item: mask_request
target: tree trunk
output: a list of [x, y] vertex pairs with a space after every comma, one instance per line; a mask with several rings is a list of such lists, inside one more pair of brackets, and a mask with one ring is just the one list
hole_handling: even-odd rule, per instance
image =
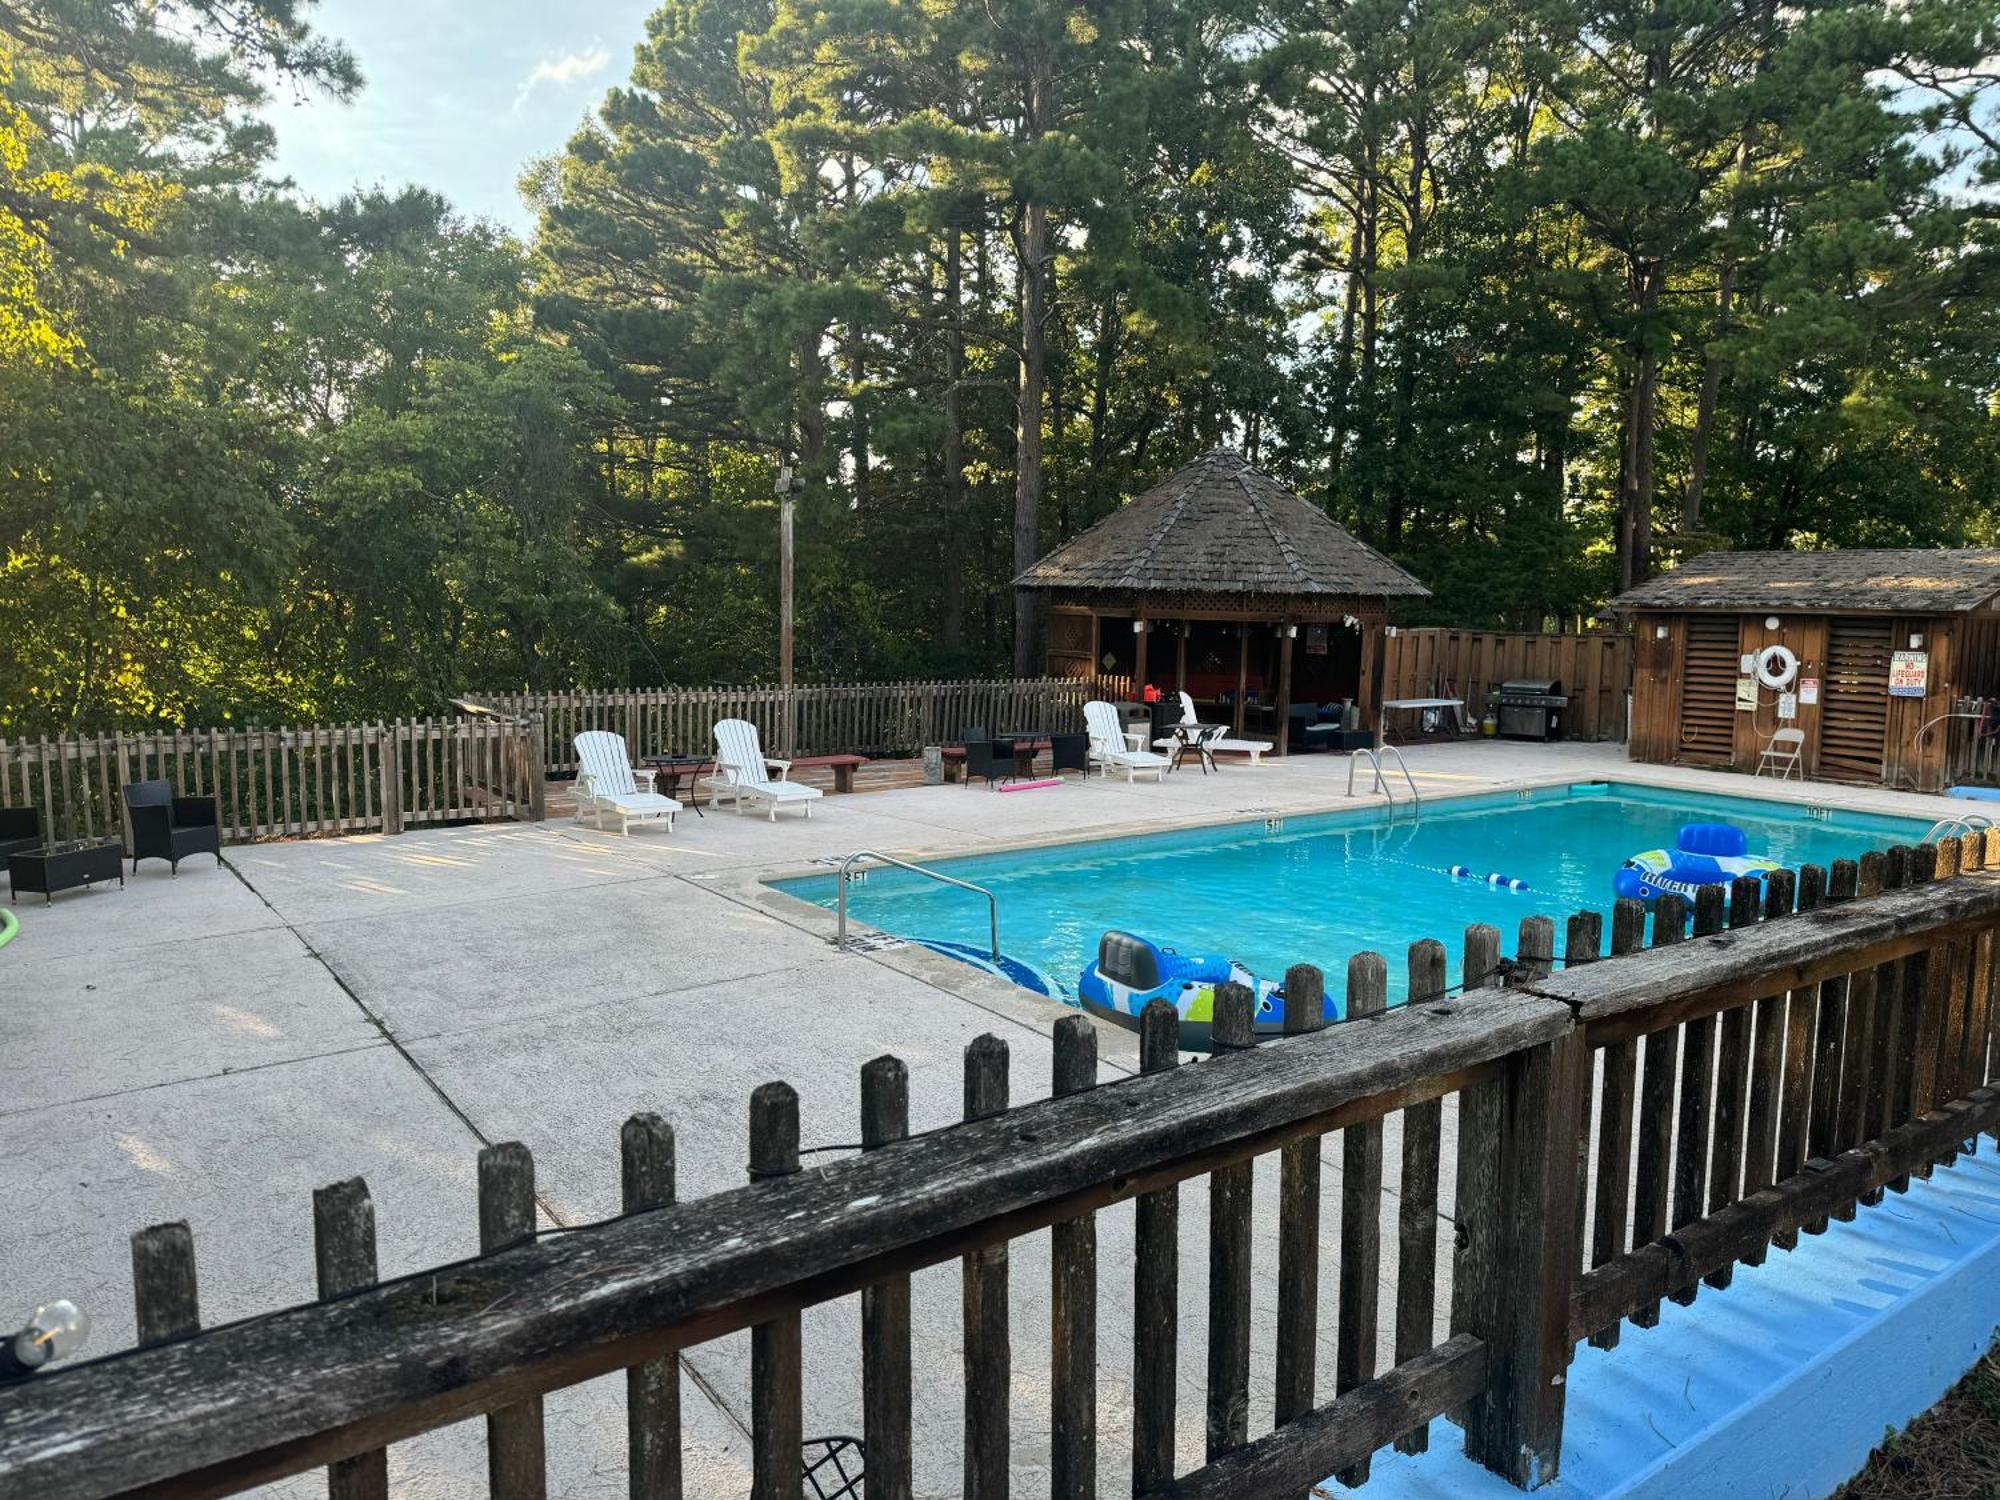
[[[1017, 253], [1021, 288], [1019, 317], [1022, 355], [1017, 403], [1016, 475], [1013, 564], [1017, 575], [1032, 567], [1039, 557], [1039, 513], [1042, 495], [1042, 423], [1047, 360], [1045, 336], [1048, 240], [1046, 205], [1031, 197], [1022, 204], [1017, 227]], [[1038, 595], [1030, 590], [1016, 590], [1013, 668], [1018, 678], [1039, 675]], [[1035, 47], [1029, 57], [1024, 94], [1024, 139], [1034, 142], [1045, 131], [1051, 64], [1045, 48]]]
[[1625, 450], [1628, 456], [1620, 507], [1621, 533], [1625, 544], [1621, 556], [1621, 588], [1630, 588], [1645, 581], [1652, 572], [1652, 513], [1655, 493], [1654, 444], [1656, 419], [1658, 358], [1651, 325], [1663, 272], [1658, 262], [1640, 262], [1635, 269], [1635, 302], [1639, 315], [1639, 330], [1631, 397], [1626, 416]]
[[964, 346], [962, 326], [962, 232], [955, 224], [946, 230], [944, 265], [946, 319], [943, 465], [943, 504], [944, 516], [941, 645], [950, 652], [962, 648], [964, 607], [963, 586], [964, 462], [961, 385], [964, 366]]
[[[1688, 485], [1683, 500], [1681, 530], [1690, 536], [1699, 530], [1702, 517], [1707, 466], [1726, 363], [1725, 355], [1711, 343], [1707, 355], [1690, 448]], [[1732, 257], [1725, 260], [1720, 268], [1713, 340], [1718, 341], [1726, 335], [1731, 323], [1738, 262]]]
[[[1418, 355], [1414, 338], [1400, 340], [1394, 422], [1394, 459], [1384, 541], [1392, 549], [1401, 546], [1408, 513], [1408, 481], [1414, 467], [1409, 448], [1413, 440]], [[1423, 254], [1427, 224], [1423, 207], [1423, 186], [1429, 163], [1427, 131], [1421, 116], [1423, 83], [1418, 80], [1419, 118], [1412, 123], [1408, 172], [1406, 185], [1405, 268], [1415, 268]], [[1410, 320], [1406, 314], [1403, 319], [1406, 328]]]

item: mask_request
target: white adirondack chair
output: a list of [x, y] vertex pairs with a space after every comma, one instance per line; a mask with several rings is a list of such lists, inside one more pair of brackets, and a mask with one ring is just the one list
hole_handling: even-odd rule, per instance
[[1108, 702], [1093, 700], [1084, 705], [1086, 725], [1090, 741], [1090, 754], [1108, 774], [1112, 769], [1124, 770], [1129, 783], [1140, 774], [1150, 774], [1158, 781], [1171, 764], [1168, 758], [1149, 750], [1134, 750], [1129, 747], [1115, 708]]
[[[823, 796], [819, 788], [788, 782], [790, 762], [763, 755], [756, 725], [740, 719], [725, 719], [714, 724], [713, 733], [717, 749], [715, 773], [705, 780], [712, 809], [724, 798], [735, 802], [739, 814], [750, 808], [763, 808], [773, 823], [779, 806], [797, 806], [810, 820], [813, 804]], [[772, 769], [778, 773], [775, 780], [770, 775]]]
[[579, 768], [573, 793], [576, 807], [575, 821], [581, 822], [586, 813], [592, 814], [596, 826], [603, 830], [606, 814], [617, 816], [621, 835], [629, 835], [630, 823], [664, 819], [670, 835], [682, 803], [638, 784], [625, 738], [609, 731], [586, 731], [575, 736], [574, 745]]

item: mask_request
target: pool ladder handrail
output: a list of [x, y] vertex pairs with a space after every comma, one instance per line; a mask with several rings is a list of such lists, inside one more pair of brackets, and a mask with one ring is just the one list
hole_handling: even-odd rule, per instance
[[1404, 759], [1396, 747], [1386, 744], [1379, 747], [1359, 747], [1350, 754], [1346, 796], [1353, 796], [1355, 762], [1365, 757], [1372, 767], [1375, 779], [1373, 790], [1383, 793], [1393, 808], [1395, 804], [1394, 793], [1384, 774], [1380, 758], [1381, 753], [1392, 755], [1408, 786], [1413, 807], [1421, 809], [1421, 795]]
[[1994, 829], [1995, 825], [1991, 818], [1982, 814], [1968, 813], [1957, 817], [1940, 819], [1935, 823], [1919, 842], [1924, 843], [1934, 843], [1941, 837], [1948, 835], [1956, 836], [1964, 833]]
[[983, 895], [989, 903], [990, 955], [995, 964], [1002, 958], [998, 930], [997, 897], [990, 889], [945, 874], [939, 871], [872, 850], [860, 850], [852, 853], [842, 861], [837, 874], [837, 902], [838, 922], [835, 946], [842, 949], [847, 948], [847, 894], [851, 867], [859, 860], [866, 858], [913, 872], [939, 882]]

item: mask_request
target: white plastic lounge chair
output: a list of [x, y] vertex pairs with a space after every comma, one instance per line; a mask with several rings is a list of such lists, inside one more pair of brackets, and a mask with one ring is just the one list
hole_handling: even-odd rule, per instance
[[1795, 771], [1803, 780], [1802, 751], [1805, 736], [1802, 728], [1777, 728], [1763, 748], [1754, 774], [1761, 777], [1767, 769], [1775, 767], [1779, 770], [1779, 780], [1789, 779]]
[[[790, 762], [764, 756], [756, 726], [739, 718], [718, 721], [712, 729], [717, 749], [716, 772], [705, 781], [712, 809], [724, 798], [734, 801], [740, 814], [750, 807], [762, 807], [773, 822], [779, 806], [798, 806], [810, 820], [813, 803], [822, 797], [821, 789], [788, 782]], [[779, 774], [774, 781], [769, 774], [774, 769]]]
[[580, 822], [587, 812], [593, 815], [596, 826], [602, 830], [607, 813], [618, 816], [620, 835], [628, 835], [631, 822], [664, 819], [669, 833], [673, 832], [675, 820], [682, 803], [638, 784], [624, 737], [608, 731], [585, 731], [573, 739], [579, 768], [574, 790], [575, 820]]
[[1129, 783], [1140, 773], [1150, 774], [1158, 781], [1170, 764], [1167, 757], [1148, 750], [1127, 748], [1126, 737], [1115, 708], [1108, 702], [1094, 700], [1085, 704], [1085, 718], [1090, 741], [1090, 754], [1108, 774], [1113, 769], [1124, 770]]

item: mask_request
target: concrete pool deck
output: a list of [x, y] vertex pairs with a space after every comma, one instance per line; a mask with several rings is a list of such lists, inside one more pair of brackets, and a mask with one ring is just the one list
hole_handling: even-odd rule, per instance
[[[23, 934], [1, 954], [0, 1279], [19, 1303], [70, 1295], [92, 1311], [95, 1353], [132, 1342], [128, 1235], [145, 1224], [186, 1218], [196, 1236], [204, 1320], [219, 1323], [311, 1297], [310, 1190], [359, 1173], [373, 1190], [385, 1277], [475, 1250], [474, 1159], [481, 1144], [518, 1138], [534, 1150], [545, 1220], [580, 1223], [617, 1210], [617, 1128], [635, 1110], [657, 1110], [676, 1125], [683, 1198], [742, 1182], [749, 1090], [778, 1076], [798, 1087], [806, 1146], [855, 1139], [859, 1065], [886, 1051], [910, 1064], [913, 1129], [946, 1123], [957, 1111], [963, 1045], [987, 1030], [1009, 1041], [1016, 1101], [1047, 1093], [1050, 1028], [1068, 1009], [921, 950], [834, 951], [831, 915], [765, 888], [761, 879], [869, 848], [916, 857], [1348, 807], [1343, 759], [1319, 755], [1129, 785], [1120, 779], [1004, 796], [953, 785], [825, 798], [812, 821], [684, 813], [677, 833], [618, 837], [564, 821], [238, 847], [174, 880], [155, 862], [117, 888], [22, 906]], [[1940, 798], [1627, 764], [1621, 746], [1469, 743], [1407, 751], [1425, 798], [1589, 778], [1818, 802], [1932, 820], [1967, 808]], [[689, 1350], [685, 1403], [691, 1494], [730, 1494], [748, 1487], [747, 1338]], [[601, 1380], [548, 1401], [552, 1493], [624, 1493], [622, 1384]], [[1013, 1250], [1017, 1476], [1025, 1487], [1042, 1483], [1046, 1422], [1046, 1236], [1029, 1236]], [[1101, 1215], [1101, 1442], [1108, 1481], [1126, 1454], [1130, 1208]], [[852, 1299], [807, 1318], [807, 1430], [860, 1429]], [[1201, 1184], [1183, 1189], [1183, 1460], [1198, 1462], [1205, 1270]], [[396, 1493], [429, 1497], [484, 1493], [477, 1423], [394, 1449]], [[957, 1273], [947, 1266], [917, 1279], [918, 1388], [956, 1385]], [[919, 1408], [920, 1493], [951, 1494], [958, 1488], [957, 1402]], [[1260, 1277], [1253, 1409], [1252, 1432], [1267, 1426], [1274, 1307]], [[1327, 1205], [1322, 1312], [1334, 1308], [1338, 1211]], [[1104, 1076], [1134, 1069], [1130, 1036], [1101, 1032]], [[1323, 1318], [1322, 1394], [1331, 1395], [1333, 1324]], [[1328, 1143], [1327, 1191], [1338, 1187], [1338, 1143]], [[1394, 1279], [1394, 1235], [1384, 1237], [1384, 1281]], [[1397, 1149], [1390, 1140], [1386, 1197], [1394, 1197]], [[1344, 955], [1298, 955], [1335, 968]]]

